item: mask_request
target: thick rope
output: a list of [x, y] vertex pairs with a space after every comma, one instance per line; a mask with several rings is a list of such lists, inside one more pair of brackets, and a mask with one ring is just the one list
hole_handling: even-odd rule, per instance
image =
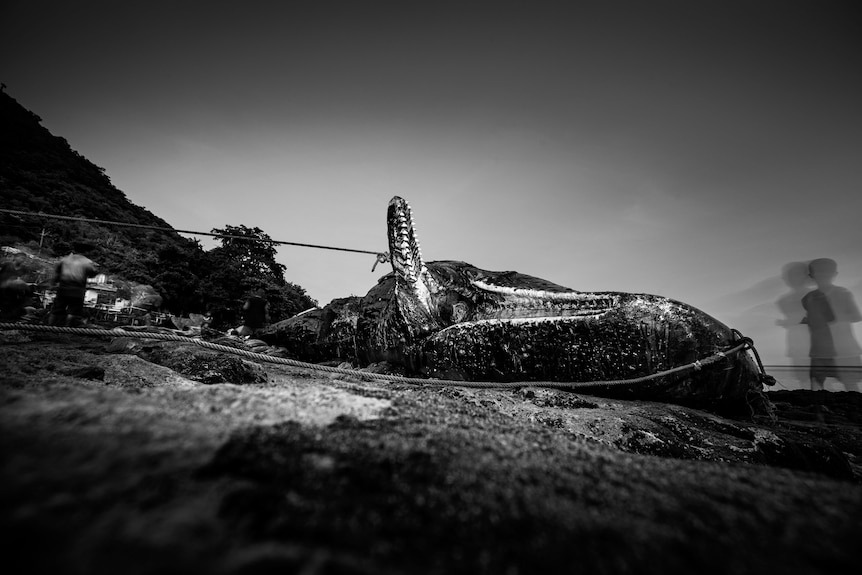
[[506, 389], [526, 387], [539, 387], [561, 389], [579, 389], [601, 387], [632, 386], [678, 373], [693, 370], [698, 371], [711, 364], [725, 360], [730, 356], [747, 349], [753, 349], [751, 338], [741, 338], [736, 346], [703, 359], [681, 366], [637, 378], [600, 381], [574, 382], [534, 381], [502, 382], [465, 381], [425, 378], [412, 378], [396, 375], [368, 372], [359, 370], [327, 366], [253, 352], [235, 347], [208, 342], [197, 338], [168, 333], [128, 331], [118, 328], [108, 330], [102, 329], [54, 326], [20, 323], [0, 323], [0, 330], [16, 330], [107, 337], [124, 337], [173, 341], [195, 344], [200, 347], [242, 356], [255, 360], [324, 372], [386, 380], [391, 382], [416, 385], [453, 386], [472, 388], [499, 388]]

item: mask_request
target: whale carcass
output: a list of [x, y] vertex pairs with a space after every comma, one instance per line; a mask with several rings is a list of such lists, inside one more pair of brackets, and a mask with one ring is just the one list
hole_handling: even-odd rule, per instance
[[[661, 296], [619, 292], [581, 292], [514, 271], [491, 272], [460, 261], [423, 261], [411, 210], [405, 199], [395, 196], [389, 203], [387, 217], [389, 253], [392, 269], [365, 296], [337, 299], [320, 309], [272, 325], [260, 338], [286, 348], [295, 358], [307, 361], [343, 360], [359, 365], [385, 361], [399, 366], [411, 375], [460, 381], [525, 382], [609, 382], [642, 378], [719, 355], [738, 344], [738, 334], [715, 318], [687, 304]], [[593, 385], [588, 391], [603, 395], [662, 400], [702, 407], [726, 408], [747, 405], [763, 390], [760, 369], [749, 354], [742, 350], [702, 368], [659, 377], [633, 385]]]

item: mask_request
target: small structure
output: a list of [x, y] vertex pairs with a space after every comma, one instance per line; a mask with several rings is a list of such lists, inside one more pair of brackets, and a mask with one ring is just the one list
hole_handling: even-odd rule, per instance
[[112, 307], [116, 304], [117, 298], [117, 288], [107, 278], [106, 274], [99, 274], [89, 281], [88, 280], [85, 296], [85, 305], [92, 306], [105, 306]]

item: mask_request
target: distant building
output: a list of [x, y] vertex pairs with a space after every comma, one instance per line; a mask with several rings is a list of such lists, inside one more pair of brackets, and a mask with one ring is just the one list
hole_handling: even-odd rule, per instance
[[87, 282], [87, 287], [84, 300], [86, 305], [113, 307], [117, 304], [117, 294], [118, 290], [113, 284], [109, 282], [105, 274], [99, 274]]

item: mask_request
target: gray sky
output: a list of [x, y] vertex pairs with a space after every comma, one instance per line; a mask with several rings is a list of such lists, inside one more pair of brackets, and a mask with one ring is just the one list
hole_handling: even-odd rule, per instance
[[[839, 261], [839, 283], [862, 295], [862, 25], [845, 8], [853, 3], [824, 1], [432, 2], [11, 1], [0, 7], [0, 76], [10, 94], [43, 118], [43, 125], [106, 171], [125, 195], [178, 228], [207, 231], [227, 224], [258, 226], [275, 239], [385, 251], [385, 206], [396, 193], [412, 203], [425, 259], [459, 259], [490, 270], [513, 269], [577, 289], [657, 293], [685, 301], [754, 336], [770, 361], [782, 362], [781, 337], [767, 311], [786, 288], [777, 277], [787, 262], [829, 256]], [[323, 304], [335, 297], [364, 294], [382, 273], [370, 273], [374, 257], [282, 246], [278, 253], [289, 277]]]

